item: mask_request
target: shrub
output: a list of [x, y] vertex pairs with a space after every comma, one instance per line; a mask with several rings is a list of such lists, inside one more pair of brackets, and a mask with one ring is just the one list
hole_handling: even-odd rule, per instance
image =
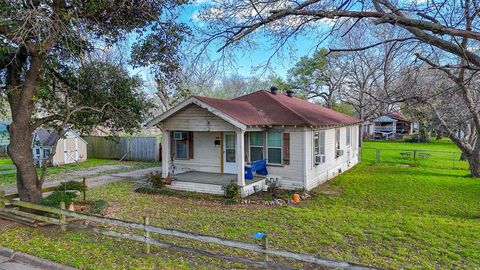
[[90, 203], [90, 207], [89, 212], [93, 214], [100, 214], [105, 210], [108, 205], [108, 202], [104, 200], [95, 200]]
[[276, 179], [270, 178], [272, 179], [267, 180], [268, 187], [267, 190], [271, 195], [275, 197], [276, 196], [280, 193], [280, 185], [278, 180]]
[[55, 191], [75, 190], [77, 191], [84, 192], [86, 191], [86, 187], [84, 186], [82, 182], [73, 181], [70, 181], [66, 182], [62, 182], [59, 186], [55, 187]]
[[227, 185], [222, 186], [222, 190], [225, 192], [224, 196], [226, 199], [226, 204], [228, 200], [230, 202], [236, 202], [236, 201], [240, 196], [240, 186], [234, 181], [232, 181]]
[[153, 188], [157, 188], [162, 189], [166, 184], [165, 180], [162, 176], [160, 171], [156, 171], [149, 174], [148, 174], [147, 178], [148, 182]]
[[55, 191], [47, 197], [41, 200], [40, 204], [46, 206], [55, 207], [59, 208], [60, 202], [64, 201], [66, 206], [67, 206], [72, 203], [72, 202], [77, 196], [75, 193], [71, 192], [57, 191]]

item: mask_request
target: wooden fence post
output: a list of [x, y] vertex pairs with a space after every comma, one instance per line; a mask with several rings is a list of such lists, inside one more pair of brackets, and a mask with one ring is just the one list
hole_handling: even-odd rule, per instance
[[[265, 250], [269, 249], [268, 248], [268, 237], [266, 233], [262, 239], [262, 248]], [[264, 253], [264, 260], [267, 262], [269, 260], [268, 255], [267, 253]]]
[[376, 149], [376, 163], [379, 163], [380, 161], [380, 149]]
[[416, 163], [417, 157], [416, 159], [417, 155], [417, 150], [415, 149], [413, 150], [414, 154], [414, 160]]
[[150, 233], [147, 229], [147, 225], [148, 226], [150, 225], [149, 218], [150, 217], [145, 216], [144, 219], [144, 234], [146, 246], [146, 253], [149, 254], [150, 254], [150, 243], [149, 245], [148, 241], [150, 238]]
[[[66, 226], [66, 216], [64, 214], [60, 214], [61, 230], [65, 232], [66, 232], [67, 227]], [[65, 202], [61, 201], [63, 202], [60, 202], [60, 208], [61, 210], [65, 210], [66, 206], [65, 208]]]
[[6, 203], [5, 202], [5, 192], [4, 190], [0, 190], [0, 208], [5, 208]]
[[83, 177], [83, 189], [84, 187], [83, 194], [83, 201], [86, 201], [86, 197], [87, 183], [86, 177]]

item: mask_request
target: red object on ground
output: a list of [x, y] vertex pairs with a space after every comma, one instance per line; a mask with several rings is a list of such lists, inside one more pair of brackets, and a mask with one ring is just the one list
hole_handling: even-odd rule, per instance
[[294, 194], [293, 197], [294, 202], [298, 202], [297, 203], [300, 201], [300, 197], [299, 194]]

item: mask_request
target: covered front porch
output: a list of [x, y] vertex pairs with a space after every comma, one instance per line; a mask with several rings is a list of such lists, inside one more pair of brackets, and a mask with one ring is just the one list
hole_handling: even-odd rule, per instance
[[[245, 167], [248, 160], [258, 160], [263, 159], [263, 154], [258, 154], [254, 156], [247, 155], [248, 151], [246, 145], [246, 134], [255, 131], [261, 131], [262, 128], [249, 128], [247, 133], [247, 125], [213, 107], [197, 98], [190, 98], [160, 116], [157, 120], [162, 131], [162, 157], [163, 177], [173, 177], [177, 184], [189, 185], [191, 189], [198, 188], [192, 191], [203, 192], [206, 187], [211, 188], [216, 187], [216, 192], [220, 193], [218, 189], [234, 180], [241, 188], [243, 197], [257, 190], [251, 187], [252, 183], [245, 180]], [[263, 153], [263, 145], [252, 150]], [[254, 108], [247, 107], [246, 110]]]

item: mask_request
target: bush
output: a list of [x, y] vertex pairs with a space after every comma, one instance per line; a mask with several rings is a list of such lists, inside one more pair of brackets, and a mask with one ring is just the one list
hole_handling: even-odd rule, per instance
[[66, 182], [62, 182], [59, 186], [55, 187], [56, 192], [57, 191], [74, 190], [82, 192], [84, 192], [86, 191], [86, 187], [84, 186], [82, 182], [70, 181]]
[[164, 178], [163, 179], [160, 171], [156, 171], [149, 174], [148, 173], [147, 179], [149, 184], [154, 188], [162, 189], [167, 183]]
[[240, 186], [234, 181], [233, 181], [228, 184], [229, 185], [222, 186], [222, 189], [225, 193], [224, 197], [226, 198], [226, 203], [229, 203], [236, 202], [236, 201], [240, 196]]
[[40, 204], [46, 206], [55, 207], [59, 208], [60, 202], [64, 201], [67, 208], [77, 196], [75, 193], [71, 192], [58, 191], [54, 191], [52, 194], [45, 198], [40, 201]]
[[276, 179], [270, 179], [268, 180], [267, 181], [268, 186], [267, 190], [271, 195], [275, 197], [279, 195], [280, 193], [280, 185], [278, 180]]
[[108, 205], [108, 202], [104, 200], [95, 200], [90, 203], [90, 207], [89, 212], [93, 214], [101, 214], [105, 209]]

